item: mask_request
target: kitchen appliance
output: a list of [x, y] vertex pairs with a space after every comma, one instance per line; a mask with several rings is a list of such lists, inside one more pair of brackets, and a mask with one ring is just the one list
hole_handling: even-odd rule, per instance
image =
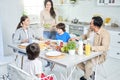
[[71, 22], [75, 24], [76, 24], [80, 21], [76, 18], [71, 21]]
[[84, 26], [76, 25], [69, 25], [69, 33], [72, 34], [76, 34], [74, 35], [79, 36], [83, 34], [84, 32]]

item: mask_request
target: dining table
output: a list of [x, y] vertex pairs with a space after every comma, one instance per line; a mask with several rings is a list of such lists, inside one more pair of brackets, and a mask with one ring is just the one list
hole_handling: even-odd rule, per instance
[[[42, 50], [39, 56], [40, 59], [43, 59], [52, 63], [56, 64], [65, 68], [66, 69], [66, 73], [64, 74], [66, 74], [63, 78], [63, 80], [71, 80], [72, 75], [77, 66], [77, 64], [84, 62], [98, 56], [102, 54], [102, 52], [91, 52], [90, 55], [88, 55], [86, 56], [83, 51], [83, 55], [77, 55], [79, 54], [71, 55], [67, 53], [63, 53], [61, 52], [62, 57], [57, 57], [59, 58], [54, 57], [50, 57], [45, 54], [49, 52], [54, 52], [55, 51], [52, 51], [44, 50], [43, 52]], [[21, 48], [17, 46], [19, 45], [13, 44], [8, 44], [8, 48], [9, 47], [16, 50], [21, 52], [26, 53], [26, 52], [25, 48]], [[25, 56], [27, 55], [25, 54], [19, 53], [21, 54]], [[59, 52], [58, 53], [60, 52], [56, 51], [55, 52]], [[72, 68], [71, 69], [71, 70], [68, 69]]]

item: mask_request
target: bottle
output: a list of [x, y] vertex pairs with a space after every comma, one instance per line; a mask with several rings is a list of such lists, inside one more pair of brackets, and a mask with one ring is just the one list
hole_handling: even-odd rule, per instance
[[81, 38], [78, 43], [78, 55], [83, 55], [83, 42]]
[[88, 56], [89, 56], [91, 52], [90, 48], [90, 44], [88, 40], [87, 43], [85, 46], [85, 55]]
[[60, 0], [60, 3], [63, 4], [64, 4], [64, 0]]

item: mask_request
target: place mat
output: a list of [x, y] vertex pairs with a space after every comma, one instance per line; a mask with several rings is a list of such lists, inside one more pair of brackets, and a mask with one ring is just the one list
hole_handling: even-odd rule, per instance
[[26, 49], [26, 46], [18, 45], [18, 47], [22, 49]]
[[57, 56], [52, 56], [44, 55], [47, 57], [53, 59], [61, 59], [65, 57], [65, 54], [63, 52], [61, 55]]
[[27, 46], [31, 43], [21, 43], [23, 44], [19, 44], [18, 47], [22, 49], [25, 49], [26, 47]]

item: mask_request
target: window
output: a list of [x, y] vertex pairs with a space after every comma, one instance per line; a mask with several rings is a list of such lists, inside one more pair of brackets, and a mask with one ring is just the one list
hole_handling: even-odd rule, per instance
[[38, 23], [38, 19], [40, 21], [39, 17], [40, 19], [40, 13], [44, 6], [44, 0], [23, 0], [24, 2], [24, 14], [28, 15], [30, 18], [31, 24], [34, 23]]

